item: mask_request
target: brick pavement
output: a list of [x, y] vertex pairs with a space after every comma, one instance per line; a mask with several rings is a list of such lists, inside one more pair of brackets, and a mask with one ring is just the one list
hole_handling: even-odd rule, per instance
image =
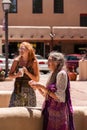
[[[76, 80], [78, 81], [72, 81], [70, 82], [71, 86], [71, 94], [72, 102], [73, 106], [87, 106], [87, 81], [80, 81]], [[0, 91], [12, 91], [14, 87], [14, 80], [10, 81], [6, 81], [0, 82]], [[38, 107], [42, 106], [43, 100], [44, 102], [44, 97], [42, 95], [41, 96], [37, 90], [36, 89], [37, 102], [37, 106], [40, 106]], [[42, 82], [45, 86], [46, 82], [47, 78], [48, 78], [48, 74], [44, 74], [46, 75], [41, 75], [40, 78], [40, 82]]]

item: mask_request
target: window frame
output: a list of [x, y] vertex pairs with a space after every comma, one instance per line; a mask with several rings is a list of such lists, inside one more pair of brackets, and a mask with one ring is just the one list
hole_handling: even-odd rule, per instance
[[[39, 0], [39, 1], [36, 0], [32, 0], [32, 12], [33, 14], [42, 14], [43, 13], [43, 0]], [[36, 3], [36, 5], [34, 5], [35, 4], [35, 2], [38, 2], [41, 1], [41, 3], [39, 3], [39, 6], [40, 8], [38, 8], [38, 3]], [[36, 6], [36, 7], [35, 6]], [[35, 7], [35, 8], [34, 8]], [[40, 10], [41, 9], [41, 10]]]
[[[54, 0], [54, 13], [56, 14], [60, 13], [64, 13], [64, 0]], [[58, 6], [59, 8], [60, 9], [57, 8]], [[58, 2], [59, 2], [59, 3], [58, 4]]]
[[87, 27], [87, 13], [85, 14], [80, 14], [80, 26], [83, 27]]
[[[12, 3], [11, 4], [10, 8], [9, 13], [17, 13], [17, 0], [11, 0]], [[10, 9], [13, 7], [11, 6], [15, 6], [15, 11]], [[15, 1], [15, 5], [14, 3]]]

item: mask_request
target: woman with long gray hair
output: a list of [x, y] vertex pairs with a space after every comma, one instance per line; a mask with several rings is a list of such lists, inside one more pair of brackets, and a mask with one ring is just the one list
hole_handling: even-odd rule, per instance
[[64, 55], [61, 53], [56, 52], [52, 52], [49, 54], [48, 61], [48, 66], [51, 72], [48, 80], [46, 86], [45, 86], [38, 82], [33, 81], [29, 81], [30, 86], [35, 89], [38, 89], [40, 93], [44, 96], [45, 96], [45, 101], [43, 105], [42, 113], [44, 118], [43, 123], [43, 130], [74, 130], [73, 117], [73, 112], [71, 100], [70, 93], [70, 84], [67, 72], [64, 66], [65, 66], [65, 62]]

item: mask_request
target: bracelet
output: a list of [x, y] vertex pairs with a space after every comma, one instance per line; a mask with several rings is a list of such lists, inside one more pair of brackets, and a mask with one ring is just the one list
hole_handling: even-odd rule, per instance
[[50, 95], [51, 91], [49, 90], [48, 89], [47, 94]]

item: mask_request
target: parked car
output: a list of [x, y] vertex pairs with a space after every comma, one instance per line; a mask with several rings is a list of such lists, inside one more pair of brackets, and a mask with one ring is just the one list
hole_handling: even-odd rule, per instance
[[45, 73], [49, 72], [48, 63], [48, 59], [45, 58], [40, 55], [37, 54], [36, 56], [39, 66], [39, 70], [44, 73]]
[[78, 73], [79, 69], [79, 60], [83, 59], [82, 58], [82, 55], [80, 54], [67, 54], [69, 55], [65, 55], [66, 63], [67, 68], [69, 71], [73, 71], [73, 70]]
[[[0, 68], [3, 70], [5, 70], [5, 61], [6, 59], [4, 55], [0, 54]], [[13, 60], [8, 58], [8, 69], [10, 70]]]

